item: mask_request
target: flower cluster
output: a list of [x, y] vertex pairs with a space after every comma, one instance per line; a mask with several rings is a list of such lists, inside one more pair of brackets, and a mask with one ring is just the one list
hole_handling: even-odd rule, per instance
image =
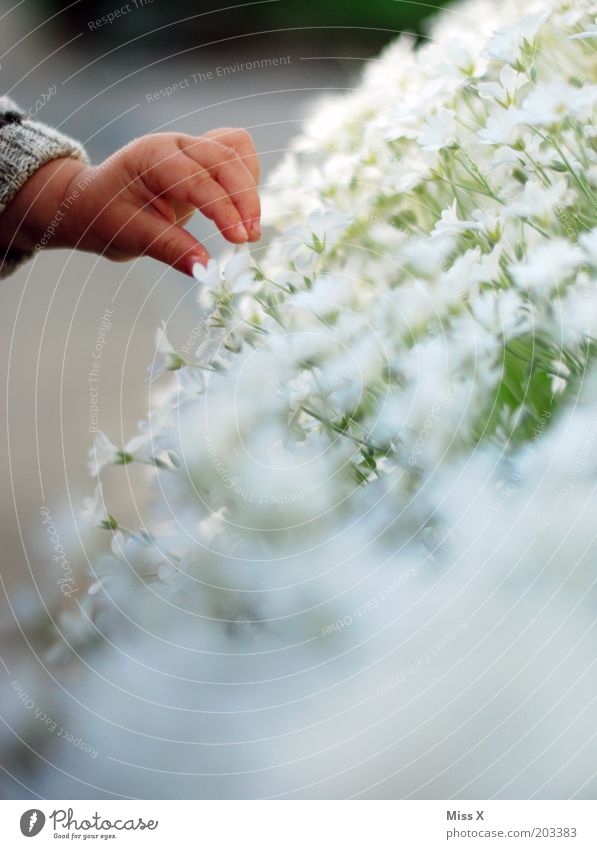
[[[151, 710], [134, 732], [151, 737], [156, 751], [142, 760], [196, 779], [190, 787], [174, 781], [174, 793], [354, 793], [389, 782], [384, 792], [446, 795], [533, 792], [559, 769], [542, 750], [554, 739], [548, 728], [511, 771], [479, 772], [479, 760], [442, 782], [455, 753], [447, 745], [428, 758], [414, 729], [421, 714], [442, 741], [425, 688], [447, 675], [446, 704], [456, 703], [450, 723], [483, 709], [501, 751], [518, 739], [506, 719], [541, 681], [542, 665], [531, 662], [568, 610], [563, 600], [545, 611], [554, 581], [587, 598], [593, 525], [588, 509], [597, 477], [591, 442], [597, 431], [593, 341], [597, 334], [597, 186], [595, 22], [597, 2], [473, 0], [444, 12], [421, 47], [402, 36], [366, 69], [362, 82], [353, 92], [321, 103], [272, 178], [265, 206], [272, 234], [266, 245], [196, 269], [199, 314], [206, 329], [193, 356], [181, 354], [160, 328], [150, 377], [166, 383], [158, 405], [131, 444], [116, 448], [103, 434], [91, 452], [91, 471], [101, 477], [107, 465], [149, 465], [155, 506], [151, 526], [130, 531], [105, 506], [100, 485], [85, 514], [111, 534], [111, 551], [93, 566], [93, 586], [82, 612], [88, 634], [69, 635], [81, 648], [100, 631], [113, 639], [128, 621], [136, 624], [119, 669], [107, 649], [95, 661], [118, 689], [134, 675]], [[458, 704], [466, 679], [458, 668], [468, 654], [473, 677], [494, 663], [496, 691], [505, 691], [495, 714], [476, 690]], [[174, 736], [153, 676], [171, 680], [170, 710], [207, 712], [201, 732], [183, 718], [174, 751], [162, 742]], [[400, 777], [386, 748], [405, 730], [402, 756], [423, 759]], [[526, 612], [541, 622], [521, 651], [515, 644], [528, 619], [515, 606], [528, 593]], [[563, 773], [549, 790], [562, 796], [590, 786]], [[548, 693], [527, 704], [529, 724], [552, 709]], [[260, 767], [275, 771], [256, 786], [232, 778]], [[507, 690], [514, 657], [530, 667], [515, 690]], [[140, 759], [130, 732], [120, 740], [123, 763]], [[328, 737], [336, 748], [336, 783], [323, 755]], [[243, 718], [236, 727], [222, 718], [229, 705]], [[152, 776], [135, 774], [143, 792], [152, 793]], [[243, 741], [232, 772], [228, 744]], [[204, 752], [200, 747], [210, 733], [222, 744]], [[378, 759], [358, 774], [351, 767], [374, 756]], [[124, 703], [118, 724], [133, 726]], [[562, 635], [560, 660], [574, 629]], [[389, 719], [401, 708], [404, 714], [396, 727]], [[117, 780], [105, 765], [105, 783]], [[564, 676], [582, 675], [573, 664]]]
[[92, 471], [138, 460], [165, 470], [158, 477], [171, 518], [150, 534], [164, 539], [164, 560], [192, 571], [232, 549], [248, 558], [255, 549], [274, 555], [319, 542], [361, 511], [360, 487], [372, 484], [390, 490], [396, 506], [428, 481], [438, 466], [488, 440], [508, 451], [529, 437], [543, 415], [567, 403], [589, 363], [596, 322], [597, 212], [597, 158], [593, 120], [597, 98], [589, 8], [573, 10], [568, 3], [539, 2], [514, 15], [480, 2], [442, 16], [428, 44], [416, 50], [403, 37], [368, 68], [360, 88], [319, 108], [272, 179], [267, 205], [270, 219], [281, 231], [261, 253], [241, 249], [224, 263], [196, 267], [200, 305], [209, 327], [191, 362], [168, 342], [165, 328], [159, 329], [152, 374], [177, 373], [158, 413], [129, 445], [117, 450], [102, 434], [91, 452]]

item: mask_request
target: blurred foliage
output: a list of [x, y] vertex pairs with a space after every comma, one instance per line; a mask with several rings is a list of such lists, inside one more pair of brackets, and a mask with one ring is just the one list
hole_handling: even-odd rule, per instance
[[[447, 2], [424, 3], [413, 0], [292, 0], [265, 0], [227, 5], [221, 0], [204, 0], [195, 7], [186, 0], [130, 0], [120, 3], [110, 0], [85, 0], [65, 7], [59, 0], [35, 0], [44, 15], [57, 15], [53, 24], [69, 31], [93, 32], [96, 39], [105, 49], [133, 39], [137, 48], [162, 51], [165, 42], [175, 48], [194, 46], [220, 39], [230, 39], [247, 34], [271, 32], [271, 37], [284, 38], [287, 29], [286, 38], [295, 40], [302, 31], [306, 43], [347, 44], [361, 45], [364, 50], [376, 50], [400, 31], [421, 32], [421, 21]], [[105, 15], [108, 19], [95, 26]]]

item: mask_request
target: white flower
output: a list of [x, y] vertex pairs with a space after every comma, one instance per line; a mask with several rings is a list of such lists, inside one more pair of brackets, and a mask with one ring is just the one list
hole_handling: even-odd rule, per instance
[[88, 468], [90, 476], [97, 477], [106, 466], [116, 464], [122, 461], [122, 453], [109, 439], [102, 431], [99, 431], [96, 436], [92, 447], [89, 452], [89, 457]]
[[517, 93], [519, 89], [529, 82], [526, 76], [516, 71], [510, 65], [505, 64], [500, 71], [499, 78], [499, 83], [495, 82], [484, 82], [478, 83], [476, 87], [481, 97], [494, 100], [506, 108], [515, 102]]
[[91, 526], [105, 528], [113, 528], [117, 527], [117, 523], [109, 514], [106, 508], [101, 484], [97, 484], [93, 497], [88, 497], [83, 500], [83, 508], [80, 512], [81, 523], [81, 527], [86, 527]]
[[152, 415], [147, 423], [141, 422], [140, 427], [142, 432], [127, 442], [123, 449], [117, 448], [101, 430], [97, 434], [93, 445], [89, 452], [88, 468], [90, 476], [97, 478], [108, 465], [126, 465], [135, 461], [145, 463], [156, 464], [156, 449], [159, 444], [159, 439], [154, 439], [151, 423], [160, 413]]
[[165, 372], [176, 371], [182, 368], [186, 362], [170, 343], [167, 336], [165, 322], [157, 331], [155, 340], [156, 352], [154, 360], [150, 367], [152, 381]]
[[224, 269], [223, 276], [230, 291], [238, 293], [243, 292], [252, 285], [255, 279], [254, 266], [254, 262], [249, 249], [246, 245], [237, 247], [234, 253], [227, 261]]
[[473, 315], [488, 331], [499, 331], [506, 339], [529, 328], [528, 322], [521, 296], [516, 291], [508, 291], [500, 295], [495, 291], [485, 291], [478, 296], [472, 304]]
[[227, 511], [225, 507], [221, 507], [218, 511], [214, 511], [207, 517], [202, 519], [198, 524], [198, 529], [201, 541], [208, 545], [212, 544], [217, 537], [225, 533], [227, 524], [226, 515]]
[[539, 30], [550, 14], [547, 9], [543, 11], [527, 15], [518, 20], [514, 23], [497, 30], [487, 46], [487, 55], [491, 58], [514, 65], [520, 60], [522, 51], [526, 45], [532, 44]]
[[586, 86], [580, 89], [561, 80], [556, 80], [546, 84], [538, 85], [526, 98], [521, 105], [522, 120], [529, 124], [541, 127], [551, 126], [572, 116], [580, 120], [588, 120], [591, 116], [597, 97], [597, 86]]
[[597, 85], [584, 85], [580, 88], [575, 88], [571, 94], [569, 106], [571, 115], [579, 121], [591, 121], [597, 101]]
[[590, 232], [582, 234], [579, 238], [579, 242], [586, 254], [591, 265], [595, 268], [597, 268], [597, 228], [593, 228]]
[[442, 211], [440, 218], [436, 224], [431, 234], [433, 236], [440, 236], [448, 234], [459, 234], [469, 229], [469, 222], [462, 221], [458, 216], [457, 207], [457, 199], [454, 199], [451, 205]]
[[345, 213], [327, 209], [315, 209], [310, 213], [306, 222], [288, 230], [284, 238], [283, 249], [285, 254], [295, 262], [297, 268], [307, 270], [313, 267], [318, 257], [335, 245], [350, 223], [351, 216]]
[[442, 280], [445, 284], [458, 289], [464, 294], [470, 293], [477, 290], [478, 283], [487, 281], [487, 270], [483, 261], [484, 258], [479, 247], [475, 247], [456, 257], [452, 264], [442, 275]]
[[439, 65], [438, 70], [448, 76], [453, 76], [457, 78], [463, 78], [467, 80], [480, 78], [486, 73], [488, 65], [488, 59], [479, 53], [475, 42], [472, 38], [469, 42], [454, 40], [445, 45], [444, 52], [446, 61]]
[[571, 376], [571, 372], [565, 362], [558, 358], [553, 362], [552, 367], [554, 374], [552, 378], [552, 392], [555, 394], [559, 394], [563, 392], [568, 385], [568, 381]]
[[436, 151], [454, 144], [456, 140], [456, 117], [454, 111], [444, 108], [440, 108], [437, 113], [428, 117], [424, 125], [417, 138], [418, 142], [424, 150], [432, 151]]
[[491, 214], [484, 210], [480, 209], [473, 210], [470, 220], [463, 220], [458, 217], [457, 208], [457, 202], [455, 199], [451, 206], [442, 211], [440, 219], [435, 226], [431, 234], [433, 236], [457, 235], [469, 231], [484, 231], [498, 237], [501, 224], [502, 216], [495, 213]]
[[520, 128], [524, 119], [521, 110], [516, 108], [510, 108], [508, 109], [501, 109], [488, 117], [485, 128], [479, 131], [478, 134], [484, 144], [499, 145], [505, 145], [513, 143], [520, 136]]
[[220, 277], [218, 264], [216, 260], [210, 258], [206, 267], [199, 263], [195, 263], [192, 270], [194, 278], [205, 287], [209, 289], [214, 289], [220, 284]]
[[147, 533], [143, 534], [139, 533], [134, 534], [117, 531], [111, 537], [111, 550], [114, 557], [123, 564], [133, 569], [139, 576], [149, 578], [158, 577], [158, 570], [161, 565], [167, 564], [172, 565], [173, 560], [163, 540], [157, 540]]
[[565, 199], [568, 192], [568, 184], [564, 178], [557, 178], [548, 186], [539, 180], [533, 179], [527, 180], [522, 191], [514, 201], [504, 207], [503, 212], [504, 217], [512, 217], [517, 218], [535, 216], [541, 218], [552, 215], [559, 205], [565, 205]]
[[417, 138], [420, 131], [420, 126], [423, 113], [422, 109], [411, 102], [398, 104], [395, 108], [390, 117], [390, 127], [385, 132], [385, 138], [389, 141], [394, 141], [402, 138], [413, 139]]
[[549, 243], [539, 246], [530, 252], [526, 262], [510, 265], [510, 271], [515, 281], [521, 288], [546, 294], [555, 289], [559, 289], [573, 273], [582, 261], [583, 257], [581, 250], [562, 238], [553, 238]]
[[302, 312], [306, 311], [320, 317], [325, 317], [335, 313], [348, 305], [354, 296], [350, 285], [346, 280], [330, 274], [321, 274], [316, 277], [310, 289], [297, 294], [293, 301], [292, 309], [297, 308]]
[[[150, 412], [147, 420], [142, 420], [138, 422], [139, 433], [128, 441], [123, 452], [130, 462], [134, 461], [143, 463], [154, 464], [158, 454], [171, 448], [166, 434], [173, 425], [173, 417], [169, 406], [161, 406]], [[190, 382], [192, 377], [185, 378]]]

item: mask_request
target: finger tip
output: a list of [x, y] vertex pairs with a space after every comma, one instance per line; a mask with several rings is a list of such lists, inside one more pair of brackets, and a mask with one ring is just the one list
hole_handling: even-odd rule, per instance
[[194, 254], [190, 256], [187, 262], [187, 266], [186, 271], [189, 276], [196, 279], [198, 274], [206, 269], [210, 259], [210, 255], [206, 252], [201, 254]]
[[246, 227], [241, 222], [233, 227], [232, 234], [234, 237], [235, 242], [240, 244], [244, 243], [248, 241], [250, 237], [249, 233]]

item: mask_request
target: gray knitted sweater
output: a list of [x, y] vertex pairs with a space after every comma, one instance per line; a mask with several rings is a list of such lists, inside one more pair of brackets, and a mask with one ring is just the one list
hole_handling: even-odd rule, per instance
[[[55, 159], [63, 157], [73, 157], [88, 162], [84, 149], [76, 142], [42, 123], [32, 120], [7, 97], [0, 97], [0, 229], [2, 225], [2, 213], [8, 204], [31, 175], [41, 166]], [[0, 250], [0, 277], [4, 277], [11, 273], [20, 263], [29, 258], [31, 253], [10, 248], [3, 256]]]

